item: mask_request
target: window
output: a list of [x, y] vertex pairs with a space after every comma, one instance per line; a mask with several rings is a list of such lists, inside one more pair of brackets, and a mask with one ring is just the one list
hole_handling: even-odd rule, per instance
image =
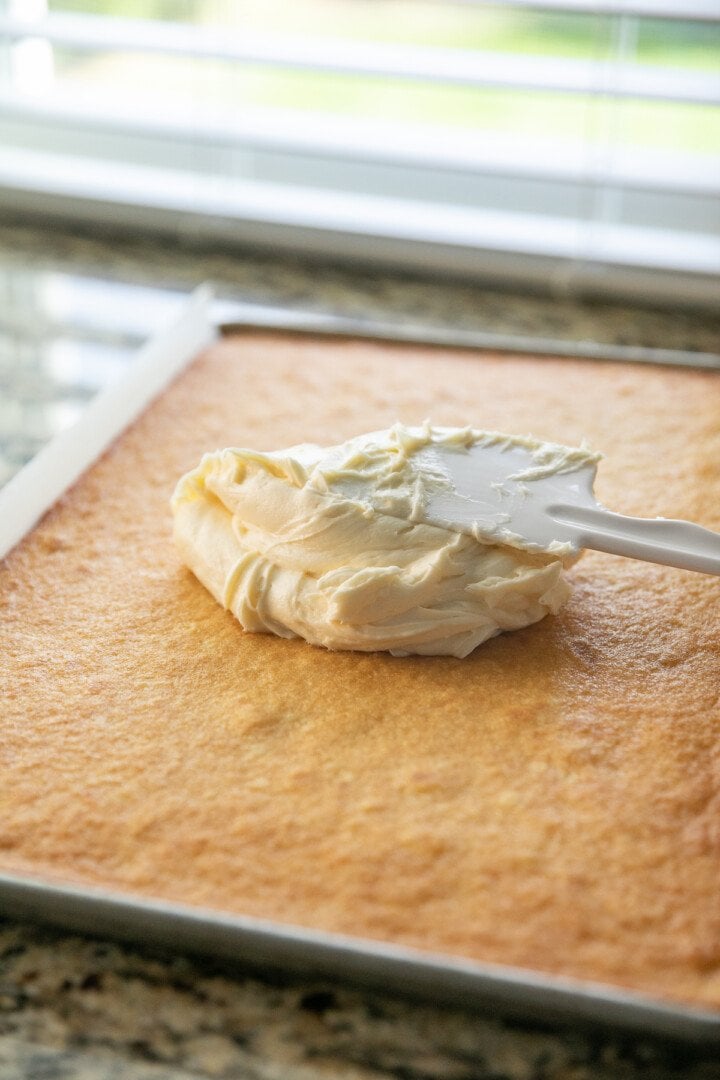
[[713, 303], [720, 272], [720, 6], [716, 0], [557, 0], [553, 4], [516, 0], [493, 4], [456, 0], [0, 0], [0, 206], [34, 210], [364, 260], [376, 260], [564, 290], [578, 289]]

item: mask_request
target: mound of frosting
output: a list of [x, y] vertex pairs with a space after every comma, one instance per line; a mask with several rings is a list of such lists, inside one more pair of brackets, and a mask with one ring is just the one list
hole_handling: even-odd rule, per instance
[[[327, 449], [307, 444], [279, 452], [263, 453], [245, 449], [227, 449], [205, 455], [198, 466], [180, 480], [172, 500], [175, 540], [185, 562], [221, 605], [233, 613], [245, 630], [295, 637], [335, 650], [388, 651], [397, 656], [423, 654], [465, 657], [481, 643], [502, 631], [519, 629], [557, 612], [570, 593], [559, 557], [537, 554], [419, 521], [424, 490], [437, 479], [419, 470], [413, 454], [426, 445], [470, 445], [488, 435], [476, 429], [437, 429], [427, 424], [420, 428], [395, 427]], [[358, 489], [375, 494], [371, 502], [352, 493]]]

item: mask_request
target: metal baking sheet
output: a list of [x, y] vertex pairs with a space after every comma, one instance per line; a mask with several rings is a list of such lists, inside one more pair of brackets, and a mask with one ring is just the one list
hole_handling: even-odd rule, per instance
[[688, 350], [649, 347], [591, 341], [572, 341], [565, 338], [552, 338], [533, 335], [507, 334], [457, 327], [432, 325], [405, 321], [382, 321], [375, 318], [357, 318], [328, 313], [229, 301], [217, 301], [213, 306], [213, 320], [221, 332], [231, 333], [243, 329], [272, 329], [315, 335], [360, 338], [423, 345], [518, 354], [698, 368], [720, 370], [720, 354]]
[[[333, 934], [139, 896], [0, 872], [0, 915], [39, 920], [72, 930], [212, 955], [264, 969], [272, 968], [310, 977], [327, 977], [438, 1002], [544, 1022], [600, 1025], [707, 1045], [720, 1043], [720, 1013], [683, 1006], [614, 987], [440, 955], [384, 943]], [[75, 426], [56, 438], [0, 492], [0, 559], [33, 528], [38, 519], [119, 434], [219, 332], [235, 329], [271, 328], [480, 348], [477, 338], [460, 342], [410, 335], [391, 326], [368, 325], [309, 314], [307, 318], [271, 310], [214, 308], [209, 289], [198, 289], [173, 324], [147, 344], [121, 380], [95, 399]], [[720, 367], [720, 358], [700, 359], [697, 366]], [[536, 351], [508, 346], [509, 351], [553, 352], [544, 342]]]

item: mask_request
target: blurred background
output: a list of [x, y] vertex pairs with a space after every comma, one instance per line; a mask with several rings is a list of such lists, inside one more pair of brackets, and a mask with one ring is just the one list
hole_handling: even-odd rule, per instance
[[497, 283], [709, 305], [717, 303], [720, 268], [720, 0], [508, 0], [496, 4], [455, 0], [0, 0], [0, 209], [32, 211], [321, 255], [467, 275]]
[[347, 318], [422, 338], [461, 332], [478, 347], [720, 365], [720, 0], [509, 0], [495, 4], [474, 0], [0, 0], [0, 486], [55, 433], [73, 423], [97, 391], [117, 379], [144, 340], [172, 317], [193, 287], [210, 278], [223, 300], [243, 304], [243, 317], [281, 320]]

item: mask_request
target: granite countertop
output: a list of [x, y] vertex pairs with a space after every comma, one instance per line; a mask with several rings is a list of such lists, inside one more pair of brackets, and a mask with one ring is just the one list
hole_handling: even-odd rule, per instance
[[0, 1079], [26, 1077], [30, 1080], [154, 1080], [219, 1077], [237, 1080], [523, 1080], [709, 1080], [720, 1076], [719, 1060], [639, 1039], [594, 1036], [538, 1028], [316, 982], [276, 982], [185, 958], [144, 954], [128, 947], [66, 935], [26, 925], [0, 923]]
[[[282, 978], [198, 959], [156, 953], [7, 920], [0, 920], [0, 1078], [151, 1080], [218, 1077], [272, 1080], [432, 1080], [720, 1080], [720, 1056], [611, 1032], [590, 1034], [504, 1020], [315, 981]], [[152, 307], [152, 289], [187, 291], [202, 280], [214, 280], [222, 295], [252, 302], [507, 333], [720, 353], [720, 315], [513, 295], [458, 282], [435, 282], [245, 253], [222, 252], [166, 240], [111, 237], [34, 227], [18, 219], [0, 224], [0, 480], [18, 466], [131, 355], [138, 334], [98, 317], [104, 304]]]
[[106, 237], [90, 233], [49, 232], [6, 221], [0, 224], [0, 304], [41, 275], [54, 271], [140, 284], [189, 290], [205, 280], [215, 283], [221, 295], [250, 301], [365, 318], [378, 318], [436, 326], [446, 326], [495, 333], [720, 353], [720, 300], [716, 312], [632, 306], [558, 296], [551, 298], [499, 291], [449, 279], [433, 280], [320, 263], [308, 264], [297, 258], [271, 258], [268, 254], [230, 252], [186, 243], [183, 247], [165, 238]]

